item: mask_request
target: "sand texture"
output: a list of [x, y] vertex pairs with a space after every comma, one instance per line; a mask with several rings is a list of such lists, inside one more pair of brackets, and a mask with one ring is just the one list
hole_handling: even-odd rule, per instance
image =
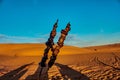
[[[0, 80], [120, 80], [120, 44], [114, 44], [101, 46], [87, 47], [82, 48], [70, 46], [64, 46], [61, 50], [54, 65], [47, 71], [48, 67], [43, 68], [41, 75], [39, 74], [41, 69], [41, 68], [38, 64], [40, 61], [42, 57], [45, 47], [45, 45], [43, 44], [0, 44]], [[49, 56], [50, 58], [51, 53], [50, 51]]]

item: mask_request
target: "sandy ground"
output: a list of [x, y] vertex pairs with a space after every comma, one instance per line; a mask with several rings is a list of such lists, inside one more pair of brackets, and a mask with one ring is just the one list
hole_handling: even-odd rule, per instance
[[51, 67], [47, 73], [47, 66], [44, 68], [42, 73], [41, 76], [39, 75], [41, 67], [38, 64], [41, 59], [45, 45], [43, 44], [0, 44], [1, 49], [0, 50], [0, 80], [120, 80], [120, 44], [116, 44], [103, 46], [99, 46], [91, 47], [81, 48], [70, 46], [66, 46], [61, 49], [61, 53], [58, 56], [55, 64]]

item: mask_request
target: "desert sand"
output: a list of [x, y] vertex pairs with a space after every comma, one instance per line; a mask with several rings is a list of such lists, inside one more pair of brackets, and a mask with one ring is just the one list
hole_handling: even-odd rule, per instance
[[[69, 46], [65, 46], [61, 49], [56, 61], [54, 65], [51, 67], [47, 73], [47, 66], [44, 68], [42, 73], [40, 77], [40, 80], [120, 80], [120, 44], [111, 44], [109, 45], [97, 46], [80, 48], [80, 47]], [[42, 57], [44, 50], [46, 46], [43, 44], [0, 44], [0, 80], [39, 80], [39, 73], [41, 68], [38, 64], [40, 61]], [[49, 52], [49, 57], [51, 54], [51, 52]]]

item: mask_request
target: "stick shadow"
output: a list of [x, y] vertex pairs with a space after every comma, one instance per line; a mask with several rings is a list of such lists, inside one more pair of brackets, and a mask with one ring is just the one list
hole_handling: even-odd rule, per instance
[[45, 69], [47, 68], [43, 68], [41, 76], [40, 74], [41, 66], [39, 65], [36, 70], [34, 74], [32, 75], [27, 76], [25, 80], [48, 80], [48, 71], [47, 73]]
[[16, 69], [7, 73], [0, 77], [0, 80], [19, 80], [19, 78], [23, 76], [28, 70], [27, 68], [26, 70], [26, 67], [32, 65], [33, 63], [34, 62], [27, 64], [23, 65]]
[[69, 80], [67, 79], [74, 80], [90, 80], [89, 77], [85, 76], [87, 75], [82, 74], [79, 72], [71, 68], [66, 65], [61, 64], [57, 63], [54, 64], [59, 67], [59, 72], [63, 75], [61, 76], [65, 79], [63, 80]]

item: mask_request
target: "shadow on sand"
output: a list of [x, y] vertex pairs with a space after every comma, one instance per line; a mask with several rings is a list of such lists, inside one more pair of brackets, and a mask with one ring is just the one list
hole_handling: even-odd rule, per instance
[[19, 80], [19, 78], [23, 76], [27, 71], [29, 69], [26, 69], [26, 67], [32, 65], [34, 62], [31, 63], [23, 65], [16, 69], [7, 73], [0, 77], [0, 80]]
[[74, 80], [90, 80], [88, 77], [83, 74], [82, 74], [79, 72], [71, 68], [66, 65], [61, 64], [57, 63], [54, 64], [60, 68], [59, 70], [61, 74], [64, 79], [65, 80], [69, 80], [67, 79]]
[[41, 75], [40, 74], [41, 67], [39, 65], [38, 67], [33, 75], [31, 75], [27, 76], [25, 80], [48, 80], [48, 72], [46, 72], [46, 68], [47, 67], [43, 68]]

